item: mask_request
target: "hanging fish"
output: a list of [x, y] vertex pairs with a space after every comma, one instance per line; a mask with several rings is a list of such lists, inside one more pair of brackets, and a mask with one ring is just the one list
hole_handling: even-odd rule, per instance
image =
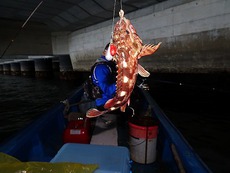
[[130, 97], [133, 90], [136, 82], [137, 74], [139, 74], [144, 77], [147, 77], [151, 74], [143, 68], [138, 62], [139, 59], [144, 56], [153, 54], [159, 47], [161, 43], [159, 43], [156, 45], [149, 44], [147, 45], [143, 45], [142, 41], [138, 35], [135, 29], [129, 20], [124, 17], [124, 11], [120, 9], [119, 15], [120, 19], [114, 27], [113, 37], [112, 38], [112, 42], [109, 47], [108, 51], [110, 55], [105, 56], [111, 60], [111, 56], [117, 65], [117, 69], [116, 94], [113, 98], [107, 101], [104, 106], [105, 111], [100, 111], [94, 108], [87, 111], [86, 117], [96, 117], [119, 108], [123, 112], [125, 111], [126, 107], [130, 102]]

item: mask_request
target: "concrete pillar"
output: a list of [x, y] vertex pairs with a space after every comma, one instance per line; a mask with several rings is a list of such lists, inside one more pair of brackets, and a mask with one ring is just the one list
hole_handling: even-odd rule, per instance
[[20, 63], [18, 62], [12, 62], [11, 64], [10, 62], [11, 75], [20, 75], [21, 74], [20, 67]]
[[0, 64], [0, 74], [3, 74], [3, 64]]
[[24, 76], [34, 77], [35, 75], [35, 69], [34, 60], [22, 60], [24, 61], [20, 61], [20, 65], [21, 75]]
[[69, 55], [61, 55], [60, 57], [59, 55], [60, 71], [60, 79], [68, 80], [72, 80], [77, 78], [77, 76], [73, 70], [73, 69], [70, 57]]
[[60, 62], [59, 64], [59, 59], [53, 58], [52, 63], [53, 74], [55, 78], [59, 78], [60, 72], [60, 64], [59, 66]]
[[35, 76], [38, 78], [49, 78], [53, 77], [52, 61], [52, 58], [41, 58], [39, 59], [34, 59], [35, 65]]
[[11, 70], [10, 69], [10, 63], [4, 63], [3, 66], [3, 74], [8, 75], [9, 75]]

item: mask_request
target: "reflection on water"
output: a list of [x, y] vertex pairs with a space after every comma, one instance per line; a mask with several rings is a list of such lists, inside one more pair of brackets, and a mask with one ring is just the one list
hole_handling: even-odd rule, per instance
[[41, 79], [18, 77], [14, 76], [0, 75], [0, 133], [0, 137], [1, 141], [6, 137], [14, 133], [20, 129], [28, 124], [36, 118], [43, 112], [55, 104], [64, 99], [71, 93], [74, 88], [77, 88], [78, 83], [71, 82], [52, 79]]
[[[212, 171], [218, 173], [230, 173], [230, 158], [228, 154], [230, 150], [229, 136], [230, 128], [229, 98], [230, 94], [230, 80], [229, 76], [223, 75], [213, 76], [215, 75], [209, 75], [162, 74], [160, 75], [152, 74], [148, 81], [151, 93], [153, 97], [162, 109], [193, 147]], [[0, 143], [8, 136], [12, 135], [35, 119], [39, 117], [43, 112], [67, 97], [71, 92], [81, 84], [81, 82], [73, 81], [66, 81], [54, 79], [39, 79], [19, 77], [14, 76], [0, 75]]]

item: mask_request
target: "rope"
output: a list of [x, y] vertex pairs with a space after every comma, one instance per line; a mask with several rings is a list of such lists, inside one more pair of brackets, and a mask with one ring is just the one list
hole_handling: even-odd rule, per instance
[[65, 116], [67, 114], [70, 108], [70, 107], [75, 106], [86, 103], [92, 102], [92, 100], [82, 100], [76, 103], [70, 104], [69, 105], [69, 101], [67, 99], [63, 101], [60, 101], [61, 104], [62, 102], [65, 106], [63, 113]]

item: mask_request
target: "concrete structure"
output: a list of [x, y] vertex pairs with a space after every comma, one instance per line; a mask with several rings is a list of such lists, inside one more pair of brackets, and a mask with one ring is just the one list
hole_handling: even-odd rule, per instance
[[60, 79], [70, 80], [72, 79], [76, 79], [76, 75], [77, 76], [73, 70], [73, 69], [70, 57], [69, 55], [62, 55], [60, 56], [59, 57], [60, 76]]
[[10, 65], [11, 75], [20, 75], [21, 73], [20, 66], [20, 62], [11, 62]]
[[5, 62], [7, 63], [3, 63], [3, 74], [8, 75], [12, 74], [11, 73], [10, 67], [10, 63]]
[[34, 59], [35, 69], [35, 77], [40, 78], [49, 78], [53, 77], [53, 71], [52, 66], [53, 68], [52, 62], [52, 58], [37, 58], [39, 59]]
[[52, 68], [53, 74], [55, 78], [59, 78], [60, 72], [60, 66], [59, 59], [57, 58], [53, 58], [52, 61]]
[[[131, 21], [140, 37], [145, 44], [162, 42], [161, 46], [157, 52], [151, 56], [142, 58], [140, 62], [146, 69], [152, 72], [189, 73], [203, 73], [226, 72], [230, 72], [230, 43], [230, 24], [229, 20], [230, 16], [230, 0], [166, 0], [162, 2], [153, 2], [145, 8], [141, 9], [134, 9], [130, 10], [131, 6], [127, 6], [129, 3], [137, 5], [133, 2], [127, 2], [123, 9], [132, 12], [125, 15]], [[69, 19], [67, 23], [60, 19], [60, 17], [52, 18], [52, 21], [56, 21], [60, 24], [58, 32], [51, 31], [43, 24], [35, 22], [36, 20], [29, 22], [25, 28], [9, 48], [6, 55], [2, 58], [8, 58], [13, 59], [22, 56], [37, 55], [41, 56], [48, 55], [60, 56], [61, 55], [70, 55], [73, 71], [89, 71], [96, 58], [100, 56], [105, 44], [109, 42], [111, 36], [112, 26], [112, 17], [110, 20], [87, 27], [73, 31], [74, 25], [71, 27], [71, 19], [77, 20], [75, 17], [71, 18], [66, 11], [60, 14], [64, 19]], [[21, 22], [14, 22], [5, 20], [1, 20], [0, 24], [8, 27], [0, 27], [0, 37], [2, 38], [0, 48], [0, 52], [3, 52], [9, 41], [21, 25]], [[73, 10], [70, 3], [65, 10], [69, 8]], [[86, 0], [85, 5], [93, 2]], [[63, 30], [63, 28], [71, 28], [70, 30]], [[118, 19], [119, 18], [115, 18], [115, 23]], [[73, 11], [67, 11], [72, 14]], [[39, 14], [36, 19], [39, 20]], [[49, 22], [48, 18], [45, 22]], [[91, 20], [87, 21], [91, 24]]]
[[3, 74], [3, 64], [0, 64], [0, 74]]
[[34, 77], [35, 75], [35, 69], [34, 60], [29, 60], [30, 59], [26, 60], [22, 60], [20, 61], [20, 65], [21, 75], [23, 76], [27, 76]]
[[[175, 1], [166, 1], [126, 15], [126, 17], [130, 19], [144, 43], [154, 43], [163, 42], [160, 48], [153, 56], [141, 58], [140, 63], [147, 69], [153, 72], [181, 72], [185, 73], [210, 72], [230, 71], [230, 64], [229, 60], [230, 50], [230, 24], [229, 20], [230, 16], [230, 1], [226, 0], [179, 0]], [[70, 33], [61, 33], [53, 35], [52, 45], [54, 54], [59, 53], [67, 53], [66, 46], [69, 45], [69, 53], [71, 57], [73, 67], [75, 71], [88, 71], [94, 61], [101, 53], [105, 44], [109, 41], [111, 33], [111, 25], [112, 21], [108, 21]], [[63, 46], [64, 50], [54, 48], [59, 48]]]

